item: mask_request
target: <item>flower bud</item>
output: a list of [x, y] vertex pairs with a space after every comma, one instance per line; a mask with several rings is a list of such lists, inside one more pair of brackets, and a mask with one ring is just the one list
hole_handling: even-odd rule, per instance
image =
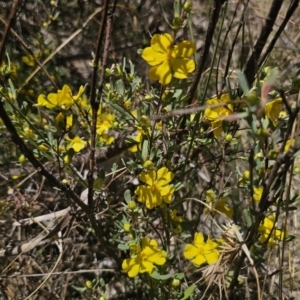
[[72, 157], [68, 154], [64, 156], [63, 161], [65, 165], [70, 165], [72, 162]]
[[131, 230], [131, 224], [127, 223], [126, 222], [123, 226], [124, 231], [126, 232], [130, 232]]
[[85, 283], [86, 288], [91, 289], [92, 289], [93, 285], [93, 283], [89, 280], [88, 279]]
[[54, 123], [55, 127], [59, 130], [64, 130], [65, 128], [65, 120], [64, 115], [60, 112], [55, 118]]
[[145, 169], [149, 169], [153, 166], [153, 162], [150, 160], [146, 160], [143, 165], [143, 166]]
[[225, 137], [226, 142], [231, 142], [233, 138], [231, 134], [227, 134]]
[[173, 20], [172, 24], [173, 24], [174, 29], [180, 29], [182, 26], [183, 22], [181, 18], [179, 17], [175, 17]]
[[180, 280], [176, 278], [175, 278], [172, 280], [172, 284], [171, 282], [172, 287], [176, 288], [177, 287], [180, 285]]
[[148, 127], [151, 125], [151, 121], [150, 121], [149, 117], [145, 116], [147, 115], [142, 115], [140, 119], [140, 121], [142, 125], [146, 125]]
[[134, 210], [136, 207], [136, 202], [134, 201], [129, 201], [128, 206], [128, 207], [130, 210]]
[[276, 150], [272, 149], [268, 152], [268, 158], [271, 160], [276, 160], [278, 156], [278, 152]]
[[191, 12], [192, 6], [191, 2], [190, 1], [186, 1], [183, 6], [183, 8], [184, 12], [189, 13]]
[[249, 181], [250, 181], [250, 171], [248, 170], [246, 170], [244, 171], [242, 176], [244, 180]]
[[173, 229], [173, 233], [176, 234], [180, 234], [182, 231], [182, 226], [179, 224], [177, 224]]
[[19, 156], [18, 160], [20, 164], [23, 164], [26, 160], [25, 156], [23, 154]]
[[258, 105], [259, 101], [259, 99], [258, 95], [256, 91], [251, 91], [253, 92], [248, 93], [246, 96], [247, 103], [251, 106], [253, 106]]

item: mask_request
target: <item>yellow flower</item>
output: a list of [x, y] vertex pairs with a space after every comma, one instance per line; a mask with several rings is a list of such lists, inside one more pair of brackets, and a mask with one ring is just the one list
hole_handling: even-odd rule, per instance
[[62, 90], [58, 90], [58, 92], [56, 93], [52, 93], [48, 94], [47, 99], [44, 94], [39, 95], [38, 99], [38, 103], [34, 106], [42, 106], [51, 109], [57, 107], [59, 107], [66, 110], [70, 108], [74, 103], [75, 100], [76, 102], [84, 91], [84, 87], [82, 86], [81, 85], [77, 95], [73, 96], [70, 88], [68, 85], [64, 85]]
[[284, 150], [285, 153], [289, 151], [290, 149], [290, 147], [295, 145], [295, 139], [291, 139], [287, 140], [287, 141], [285, 145]]
[[137, 134], [135, 138], [136, 144], [135, 144], [127, 150], [133, 153], [138, 152], [136, 151], [140, 150], [143, 137], [145, 134], [144, 130], [140, 127], [138, 127], [137, 130]]
[[109, 145], [113, 143], [115, 139], [114, 136], [111, 136], [105, 133], [103, 133], [99, 138], [100, 142], [104, 143], [105, 145]]
[[274, 126], [277, 126], [278, 120], [280, 113], [282, 110], [282, 98], [277, 98], [269, 102], [265, 105], [265, 115], [267, 119], [271, 120]]
[[177, 45], [173, 45], [173, 39], [171, 35], [167, 33], [161, 34], [163, 35], [156, 34], [152, 37], [151, 42], [151, 46], [146, 48], [142, 52], [142, 57], [151, 67], [149, 71], [149, 77], [153, 80], [158, 80], [162, 85], [166, 85], [170, 83], [173, 76], [179, 79], [183, 79], [187, 78], [187, 75], [195, 70], [195, 63], [192, 59], [188, 59], [195, 53], [195, 44], [185, 40]]
[[27, 55], [29, 56], [22, 56], [21, 61], [22, 59], [22, 62], [31, 67], [33, 67], [35, 65], [35, 61], [32, 55]]
[[253, 198], [255, 202], [260, 202], [262, 196], [263, 190], [263, 186], [258, 186], [260, 187], [254, 187], [253, 190]]
[[122, 264], [122, 269], [127, 272], [129, 277], [136, 277], [139, 273], [143, 273], [147, 272], [147, 273], [151, 274], [155, 268], [153, 264], [159, 265], [163, 265], [166, 261], [166, 257], [165, 252], [158, 248], [157, 242], [153, 238], [150, 242], [148, 238], [143, 238], [141, 244], [137, 246], [135, 250], [132, 254], [131, 258], [125, 259]]
[[32, 139], [36, 138], [36, 136], [33, 131], [33, 130], [27, 127], [26, 126], [23, 130], [24, 135], [29, 138]]
[[91, 111], [91, 108], [90, 103], [86, 95], [85, 94], [81, 96], [75, 100], [79, 107], [82, 111]]
[[112, 128], [114, 120], [115, 120], [115, 116], [111, 114], [100, 114], [102, 115], [98, 115], [97, 124], [97, 134], [101, 135], [108, 132], [108, 130]]
[[212, 214], [213, 216], [217, 213], [222, 213], [229, 217], [230, 218], [232, 218], [233, 214], [233, 209], [227, 205], [226, 206], [226, 201], [227, 203], [228, 199], [227, 197], [219, 199], [217, 199], [217, 195], [215, 194], [213, 190], [208, 190], [206, 193], [206, 198], [207, 204], [209, 207], [210, 208], [206, 208], [204, 212], [206, 214]]
[[47, 150], [48, 152], [49, 148], [43, 144], [42, 144], [38, 146], [39, 149], [46, 152]]
[[71, 128], [73, 125], [73, 115], [71, 114], [72, 115], [68, 115], [66, 118], [66, 130], [72, 129]]
[[99, 136], [99, 140], [107, 145], [109, 145], [114, 141], [114, 137], [108, 134], [108, 132], [113, 126], [115, 118], [115, 116], [111, 114], [98, 114], [97, 123], [97, 129], [96, 131]]
[[168, 171], [168, 170], [165, 166], [157, 171], [151, 170], [153, 171], [142, 172], [139, 176], [139, 180], [147, 184], [148, 185], [142, 185], [137, 187], [135, 194], [138, 195], [138, 201], [145, 203], [147, 208], [151, 209], [162, 204], [162, 200], [166, 203], [170, 203], [172, 199], [174, 191], [174, 188], [168, 184], [172, 181], [174, 177], [173, 173]]
[[189, 260], [191, 260], [194, 265], [198, 267], [205, 263], [212, 264], [214, 264], [218, 259], [220, 254], [217, 248], [219, 246], [218, 243], [213, 242], [209, 237], [206, 242], [204, 242], [204, 238], [202, 233], [195, 233], [194, 241], [193, 244], [188, 244], [185, 246], [184, 253], [184, 257]]
[[87, 142], [83, 140], [78, 136], [77, 136], [72, 139], [67, 138], [67, 139], [69, 142], [67, 148], [68, 149], [73, 148], [75, 152], [78, 152], [85, 148], [87, 144]]
[[179, 216], [177, 216], [177, 210], [175, 209], [171, 211], [170, 214], [171, 220], [175, 222], [182, 223], [184, 221], [183, 217]]
[[[206, 108], [204, 112], [204, 116], [207, 120], [211, 122], [212, 128], [214, 131], [214, 135], [215, 137], [219, 137], [221, 135], [222, 131], [222, 124], [224, 117], [225, 117], [233, 113], [233, 107], [230, 99], [229, 94], [223, 94], [220, 99], [216, 98], [213, 98], [206, 101], [207, 108]], [[224, 106], [222, 106], [211, 108], [209, 106], [216, 105], [221, 103], [228, 103]]]
[[268, 240], [268, 246], [269, 248], [273, 248], [276, 244], [277, 241], [282, 241], [284, 238], [284, 231], [275, 228], [275, 215], [270, 215], [264, 219], [258, 229], [261, 235], [259, 239], [261, 243], [263, 243]]

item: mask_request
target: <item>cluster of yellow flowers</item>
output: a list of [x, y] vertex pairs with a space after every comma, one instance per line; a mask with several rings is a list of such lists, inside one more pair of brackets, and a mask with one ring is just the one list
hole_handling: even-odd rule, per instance
[[[52, 110], [57, 109], [62, 110], [55, 116], [54, 125], [58, 128], [62, 128], [68, 131], [72, 129], [73, 123], [73, 116], [77, 114], [81, 115], [83, 122], [91, 112], [91, 108], [86, 96], [84, 94], [84, 87], [80, 86], [78, 93], [74, 96], [71, 89], [68, 85], [64, 85], [62, 89], [57, 91], [57, 93], [49, 93], [47, 96], [43, 94], [39, 95], [36, 106], [39, 107], [44, 107]], [[102, 107], [99, 108], [97, 122], [97, 132], [99, 139], [99, 141], [107, 145], [111, 144], [114, 140], [113, 136], [109, 135], [109, 130], [114, 126], [115, 116], [108, 113], [103, 113]], [[80, 136], [75, 136], [73, 139], [66, 137], [67, 147], [64, 149], [60, 149], [63, 151], [73, 148], [75, 152], [79, 152], [87, 146], [87, 141], [84, 141]], [[70, 109], [74, 108], [74, 112]]]
[[[187, 79], [189, 74], [195, 71], [195, 62], [191, 58], [195, 52], [195, 43], [185, 40], [175, 45], [175, 36], [165, 33], [154, 35], [151, 40], [151, 46], [146, 48], [142, 52], [142, 57], [151, 67], [148, 73], [149, 78], [158, 82], [163, 85], [168, 85], [172, 83], [176, 83], [176, 79]], [[145, 184], [137, 186], [135, 193], [139, 202], [144, 203], [148, 210], [171, 203], [175, 189], [170, 183], [174, 178], [174, 174], [165, 167], [156, 170], [149, 167], [138, 176], [139, 180]], [[73, 114], [70, 114], [70, 109], [74, 106], [81, 112], [85, 112], [84, 117], [91, 112], [90, 106], [84, 93], [84, 87], [80, 86], [78, 93], [74, 96], [69, 85], [64, 85], [62, 89], [47, 95], [39, 95], [36, 106], [61, 110], [55, 118], [55, 125], [65, 124], [65, 130], [71, 130], [73, 123]], [[123, 261], [122, 268], [130, 277], [134, 277], [141, 273], [152, 273], [156, 266], [163, 266], [167, 260], [167, 254], [164, 250], [160, 249], [156, 240], [145, 237], [137, 245], [134, 241], [130, 246], [130, 257]], [[193, 243], [185, 246], [183, 254], [185, 258], [189, 260], [198, 267], [206, 263], [213, 264], [217, 262], [220, 256], [220, 243], [215, 242], [209, 237], [205, 240], [203, 233], [197, 232], [194, 237]], [[234, 106], [229, 94], [225, 93], [219, 98], [215, 97], [206, 101], [207, 106], [204, 112], [204, 117], [210, 124], [215, 137], [219, 138], [222, 134], [224, 121], [234, 115]], [[259, 227], [260, 239], [261, 244], [267, 242], [269, 247], [273, 247], [277, 241], [283, 240], [285, 233], [275, 227], [275, 216], [271, 215], [265, 218]], [[205, 214], [223, 214], [229, 218], [233, 218], [233, 209], [227, 205], [228, 197], [219, 198], [212, 189], [205, 192], [206, 205]], [[97, 122], [97, 132], [100, 141], [108, 145], [114, 141], [113, 137], [108, 134], [109, 130], [114, 126], [115, 116], [104, 112], [100, 106]], [[266, 118], [276, 127], [282, 110], [282, 98], [277, 98], [266, 103], [264, 109]], [[68, 144], [66, 149], [73, 148], [76, 153], [87, 147], [87, 142], [78, 136], [71, 139], [66, 137]], [[137, 127], [136, 144], [129, 150], [136, 153], [140, 148], [143, 137], [146, 133], [143, 128]], [[253, 187], [253, 201], [260, 202], [263, 191], [263, 186]], [[171, 220], [178, 225], [183, 222], [183, 218], [178, 216], [176, 210], [171, 210], [170, 215]], [[23, 59], [24, 63], [31, 64], [29, 59]], [[130, 231], [130, 223], [125, 229]]]
[[[131, 257], [124, 260], [122, 264], [122, 269], [127, 272], [129, 277], [134, 277], [141, 273], [146, 273], [151, 274], [155, 268], [154, 264], [160, 266], [165, 265], [167, 258], [167, 253], [159, 248], [156, 240], [150, 240], [144, 237], [139, 245], [133, 244], [130, 247]], [[194, 240], [192, 244], [186, 244], [183, 255], [186, 259], [191, 260], [194, 265], [198, 267], [204, 264], [212, 264], [216, 263], [219, 258], [220, 254], [218, 248], [220, 244], [212, 241], [209, 237], [204, 242], [204, 237], [202, 233], [195, 233]]]
[[170, 203], [172, 199], [174, 191], [174, 187], [170, 186], [169, 183], [174, 179], [174, 174], [164, 167], [156, 171], [154, 170], [143, 172], [139, 175], [139, 180], [147, 184], [145, 185], [141, 185], [137, 187], [135, 193], [138, 197], [138, 201], [144, 203], [149, 210], [157, 206], [159, 206], [163, 203]]

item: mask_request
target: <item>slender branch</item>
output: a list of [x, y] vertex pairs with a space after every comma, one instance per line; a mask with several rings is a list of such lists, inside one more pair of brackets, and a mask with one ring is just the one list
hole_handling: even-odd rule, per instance
[[8, 34], [13, 22], [14, 18], [16, 14], [17, 9], [20, 0], [16, 0], [11, 10], [9, 18], [7, 23], [6, 23], [2, 38], [0, 46], [0, 61], [1, 63], [5, 47], [6, 41], [8, 37]]
[[68, 186], [64, 184], [46, 170], [42, 163], [36, 159], [33, 153], [27, 146], [21, 137], [20, 137], [5, 110], [3, 101], [0, 101], [0, 116], [13, 142], [17, 145], [20, 150], [28, 160], [36, 169], [42, 175], [54, 186], [59, 188], [62, 191], [80, 207], [85, 213], [90, 214], [90, 210], [88, 206], [82, 202], [82, 201]]
[[[37, 58], [34, 54], [30, 47], [26, 44], [24, 40], [11, 28], [10, 30], [13, 34], [19, 41], [21, 44], [29, 53], [45, 74], [54, 87], [58, 90], [59, 89], [54, 80], [42, 64]], [[8, 24], [3, 20], [0, 16], [0, 21], [4, 23], [4, 24]]]
[[92, 110], [92, 121], [90, 129], [91, 131], [90, 155], [89, 160], [89, 169], [87, 177], [88, 183], [88, 205], [93, 209], [94, 204], [93, 197], [94, 191], [93, 193], [94, 178], [93, 178], [95, 159], [95, 149], [96, 137], [97, 115], [100, 104], [99, 97], [96, 98], [96, 90], [97, 74], [99, 66], [100, 58], [100, 52], [103, 42], [105, 30], [108, 11], [108, 6], [109, 0], [105, 0], [101, 20], [100, 26], [98, 34], [97, 43], [94, 62], [93, 65], [93, 69], [91, 85], [90, 102]]
[[99, 30], [98, 34], [97, 43], [94, 61], [93, 66], [93, 70], [91, 84], [90, 102], [92, 107], [92, 109], [96, 109], [96, 111], [98, 111], [99, 105], [96, 100], [96, 90], [97, 74], [99, 66], [100, 56], [100, 52], [104, 37], [105, 28], [106, 26], [106, 22], [108, 11], [108, 4], [109, 0], [105, 0], [104, 4], [104, 8], [103, 8], [101, 21]]
[[[232, 42], [227, 59], [227, 63], [226, 64], [224, 73], [223, 77], [222, 90], [225, 86], [225, 80], [228, 74], [232, 57], [233, 52], [239, 35], [240, 31], [244, 24], [244, 16], [249, 3], [249, 0], [248, 0], [246, 4], [244, 6], [240, 20], [237, 28], [236, 33], [233, 39], [232, 38]], [[220, 62], [221, 57], [221, 55], [219, 60]], [[238, 7], [237, 5], [236, 9], [236, 11]], [[234, 15], [236, 12], [235, 10]], [[225, 43], [225, 38], [224, 41]], [[219, 66], [219, 61], [218, 64]], [[229, 33], [229, 30], [228, 31]], [[227, 36], [227, 33], [226, 34]], [[218, 71], [218, 68], [217, 69]]]
[[188, 104], [189, 106], [192, 102], [195, 96], [199, 82], [208, 58], [210, 46], [213, 39], [213, 37], [215, 30], [219, 17], [220, 12], [222, 5], [227, 1], [223, 0], [214, 0], [214, 6], [211, 14], [207, 32], [202, 50], [201, 51], [200, 56], [195, 74], [195, 76], [192, 84], [188, 92], [189, 94], [188, 100]]
[[283, 0], [274, 0], [271, 7], [268, 15], [266, 19], [265, 24], [261, 31], [256, 43], [254, 47], [254, 49], [246, 65], [244, 72], [245, 76], [250, 87], [254, 81], [255, 75], [257, 73], [259, 64], [258, 63], [260, 56], [269, 36], [272, 31], [273, 27], [283, 2]]
[[294, 0], [289, 8], [283, 21], [266, 50], [263, 54], [259, 62], [258, 67], [259, 69], [269, 54], [270, 54], [274, 47], [278, 39], [281, 35], [291, 17], [296, 10], [299, 4], [299, 0]]

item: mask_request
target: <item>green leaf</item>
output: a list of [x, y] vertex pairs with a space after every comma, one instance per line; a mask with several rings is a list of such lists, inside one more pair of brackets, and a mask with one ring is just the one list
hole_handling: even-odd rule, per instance
[[123, 107], [115, 103], [109, 102], [111, 103], [109, 103], [111, 107], [120, 113], [125, 117], [128, 119], [135, 120], [137, 121], [133, 115]]
[[171, 274], [169, 274], [161, 275], [161, 274], [156, 271], [158, 270], [154, 270], [150, 275], [153, 279], [160, 280], [167, 280], [173, 277]]
[[238, 70], [237, 74], [240, 85], [241, 88], [245, 95], [247, 95], [249, 92], [250, 91], [248, 83], [246, 78], [243, 72], [239, 71]]
[[293, 154], [293, 157], [297, 157], [300, 156], [300, 150], [299, 150]]
[[164, 275], [160, 275], [160, 279], [163, 280], [167, 280], [173, 277], [171, 274], [166, 274]]
[[150, 275], [153, 279], [160, 280], [161, 278], [161, 276], [155, 269]]
[[124, 96], [125, 92], [125, 88], [123, 80], [119, 79], [120, 80], [117, 80], [115, 85], [117, 93], [123, 96]]
[[185, 274], [183, 273], [179, 273], [175, 275], [174, 278], [179, 279], [180, 280], [184, 278]]
[[100, 190], [103, 186], [103, 180], [102, 178], [99, 178], [95, 179], [95, 180], [93, 184], [94, 188], [98, 190]]
[[121, 251], [125, 251], [129, 249], [129, 246], [126, 244], [118, 244], [118, 249], [123, 250]]
[[71, 285], [72, 288], [81, 293], [85, 292], [87, 288], [85, 287], [80, 287], [73, 285]]
[[253, 222], [251, 214], [249, 209], [247, 208], [243, 210], [243, 214], [246, 221], [248, 227], [250, 227], [251, 226]]
[[105, 287], [105, 282], [103, 278], [100, 278], [99, 281], [100, 286], [103, 288]]
[[131, 193], [129, 189], [125, 191], [124, 194], [124, 198], [127, 203], [129, 203], [130, 202], [132, 197], [131, 198]]
[[8, 79], [8, 82], [10, 87], [10, 91], [14, 99], [17, 99], [17, 94], [14, 86], [11, 80], [12, 79]]
[[184, 297], [179, 300], [184, 300], [189, 298], [190, 296], [194, 291], [196, 286], [193, 284], [184, 291]]
[[145, 138], [143, 139], [142, 150], [142, 157], [144, 161], [147, 160], [148, 154], [149, 142], [147, 138]]

